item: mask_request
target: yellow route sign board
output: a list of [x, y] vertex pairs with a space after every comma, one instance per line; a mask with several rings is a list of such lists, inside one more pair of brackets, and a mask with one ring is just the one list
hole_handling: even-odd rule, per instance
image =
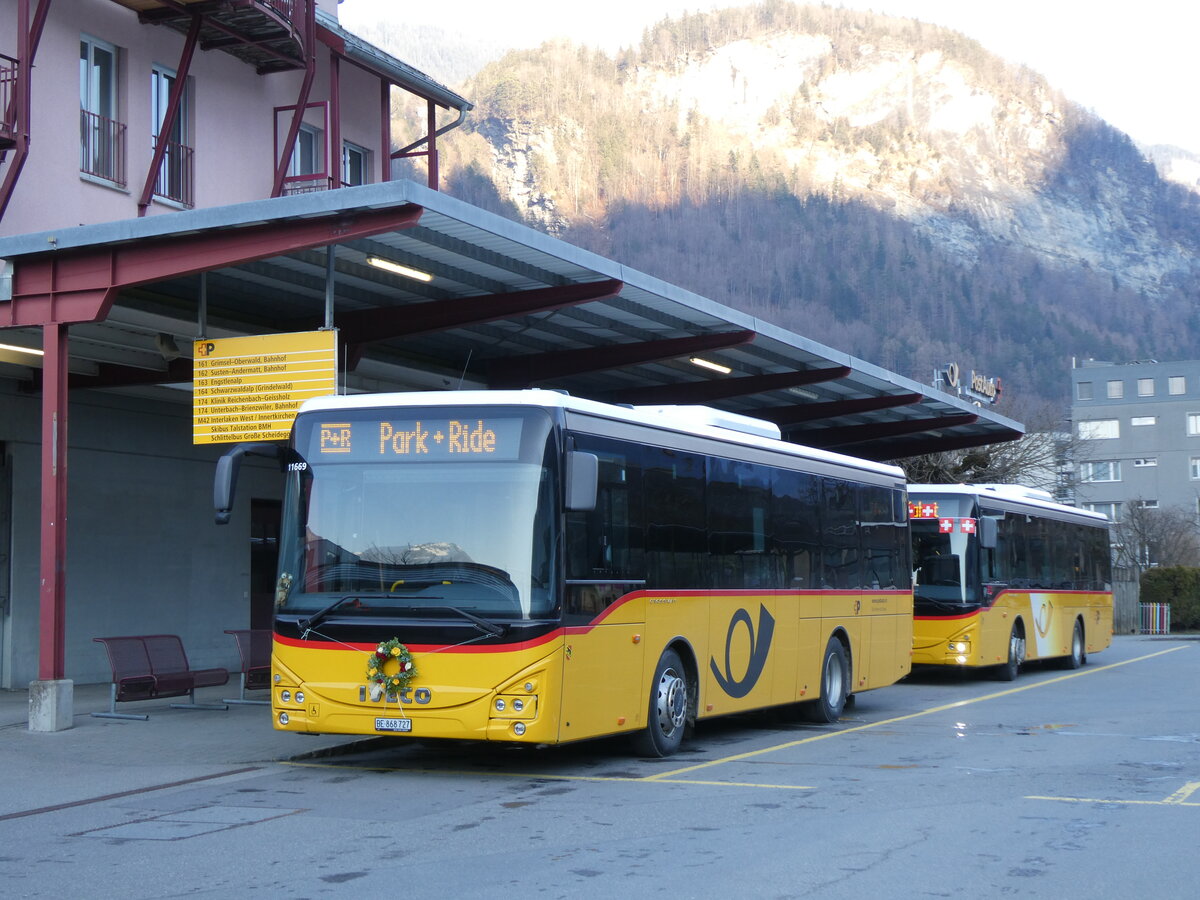
[[337, 340], [335, 330], [195, 341], [194, 345], [193, 444], [286, 440], [298, 408], [304, 399], [337, 393]]

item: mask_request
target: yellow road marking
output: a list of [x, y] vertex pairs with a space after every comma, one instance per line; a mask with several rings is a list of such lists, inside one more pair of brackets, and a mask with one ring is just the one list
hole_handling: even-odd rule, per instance
[[[348, 769], [385, 773], [396, 772], [417, 772], [428, 775], [479, 776], [494, 776], [542, 780], [596, 782], [620, 782], [643, 783], [651, 779], [643, 777], [615, 776], [593, 776], [490, 771], [419, 769], [410, 767], [366, 766], [346, 764], [282, 761], [283, 765], [296, 767]], [[655, 783], [684, 784], [706, 786], [758, 788], [794, 790], [816, 790], [815, 786], [718, 781], [665, 778], [655, 778]]]
[[706, 768], [747, 759], [834, 737], [877, 728], [902, 722], [1058, 683], [1070, 679], [1095, 674], [1129, 664], [1146, 660], [1185, 648], [1179, 646], [1095, 668], [1079, 671], [1045, 680], [935, 707], [925, 710], [872, 723], [827, 732], [761, 749], [733, 755], [647, 777], [642, 780], [651, 781], [670, 779]]
[[1028, 796], [1024, 799], [1042, 800], [1072, 803], [1085, 803], [1135, 805], [1173, 805], [1193, 807], [1200, 807], [1200, 802], [1185, 802], [1200, 786], [1200, 782], [1190, 782], [1163, 800], [1158, 801], [1138, 800], [1124, 800], [1089, 798], [1080, 798], [1041, 796]]

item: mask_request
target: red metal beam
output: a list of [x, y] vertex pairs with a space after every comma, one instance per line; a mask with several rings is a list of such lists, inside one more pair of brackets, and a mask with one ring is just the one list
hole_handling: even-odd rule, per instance
[[45, 681], [62, 679], [65, 675], [65, 605], [67, 509], [68, 329], [64, 324], [50, 324], [43, 328], [43, 369], [44, 387], [42, 399], [41, 492], [39, 664], [39, 679]]
[[554, 352], [535, 355], [493, 360], [488, 364], [488, 380], [491, 388], [522, 388], [540, 382], [595, 371], [600, 371], [662, 360], [700, 352], [737, 346], [751, 342], [756, 334], [751, 331], [736, 331], [697, 336]]
[[769, 408], [756, 411], [755, 416], [774, 422], [782, 427], [843, 416], [899, 407], [919, 403], [923, 398], [922, 394], [910, 393], [906, 394], [803, 404], [787, 407]]
[[639, 405], [654, 404], [701, 404], [729, 398], [745, 396], [841, 379], [852, 373], [850, 367], [838, 366], [795, 372], [750, 376], [626, 389], [610, 393], [605, 399], [609, 402]]
[[168, 107], [164, 115], [164, 121], [159, 125], [152, 159], [145, 183], [138, 204], [138, 217], [144, 217], [151, 200], [170, 136], [173, 131], [186, 89], [186, 84], [199, 35], [202, 20], [199, 15], [193, 15], [191, 21], [174, 79], [169, 94]]
[[0, 220], [2, 220], [28, 156], [30, 143], [31, 99], [31, 81], [33, 65], [47, 18], [51, 0], [41, 0], [30, 23], [29, 0], [18, 0], [18, 81], [13, 99], [15, 112], [14, 127], [16, 141], [15, 156], [9, 163], [3, 182], [0, 186]]
[[901, 436], [977, 423], [979, 417], [975, 414], [961, 414], [932, 418], [904, 420], [899, 421], [817, 429], [798, 433], [802, 443], [821, 448], [833, 448], [885, 438]]
[[0, 328], [103, 320], [119, 289], [211, 270], [415, 226], [422, 211], [419, 206], [405, 206], [322, 218], [302, 219], [153, 240], [138, 241], [101, 247], [49, 252], [14, 260], [13, 299], [0, 306]]
[[290, 165], [295, 145], [315, 74], [316, 63], [315, 50], [315, 0], [304, 0], [306, 7], [305, 13], [304, 42], [305, 68], [296, 106], [282, 153], [278, 161], [273, 183], [271, 197], [281, 196], [283, 183]]

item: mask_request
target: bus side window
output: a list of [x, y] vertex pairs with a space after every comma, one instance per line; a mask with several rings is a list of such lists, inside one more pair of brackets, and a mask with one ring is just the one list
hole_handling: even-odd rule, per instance
[[780, 586], [798, 590], [812, 590], [820, 587], [822, 582], [820, 549], [821, 531], [821, 511], [819, 501], [819, 483], [817, 477], [809, 474], [787, 470], [775, 470], [772, 476], [772, 553], [780, 558], [780, 566], [786, 579]]

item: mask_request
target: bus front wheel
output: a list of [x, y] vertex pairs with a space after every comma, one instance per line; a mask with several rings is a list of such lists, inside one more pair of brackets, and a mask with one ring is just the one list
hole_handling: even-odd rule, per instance
[[849, 685], [850, 681], [848, 659], [844, 645], [835, 637], [830, 637], [822, 659], [820, 689], [820, 695], [818, 699], [807, 704], [804, 710], [807, 720], [819, 723], [832, 723], [837, 721], [846, 706]]
[[1010, 636], [1007, 661], [996, 668], [995, 673], [997, 680], [1004, 681], [1014, 681], [1025, 658], [1025, 640], [1024, 633], [1019, 623], [1014, 623]]
[[648, 719], [646, 727], [634, 736], [634, 748], [639, 755], [650, 757], [666, 757], [675, 753], [682, 743], [691, 706], [687, 673], [678, 654], [673, 649], [666, 649], [660, 658], [650, 688]]

